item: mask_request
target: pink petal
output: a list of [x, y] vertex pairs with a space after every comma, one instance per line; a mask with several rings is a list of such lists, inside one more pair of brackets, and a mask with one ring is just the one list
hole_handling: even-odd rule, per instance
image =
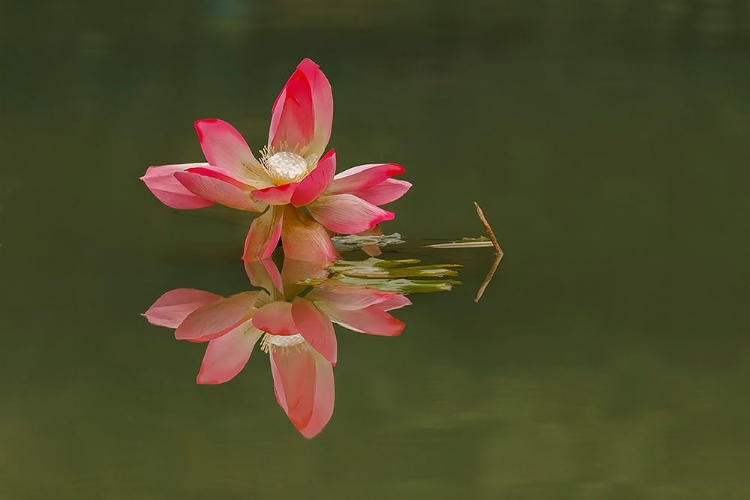
[[262, 189], [252, 191], [252, 195], [259, 200], [270, 205], [284, 205], [289, 203], [296, 190], [300, 183], [290, 183], [279, 186], [273, 186]]
[[284, 223], [282, 229], [282, 240], [285, 256], [290, 259], [308, 261], [328, 262], [341, 259], [324, 227], [303, 212], [291, 206], [286, 206], [284, 214]]
[[393, 292], [387, 292], [362, 286], [338, 285], [340, 286], [323, 285], [310, 291], [306, 298], [314, 302], [326, 302], [339, 309], [344, 309], [348, 310], [361, 309], [395, 299], [402, 296]]
[[375, 305], [363, 309], [355, 310], [347, 310], [337, 308], [328, 302], [324, 304], [320, 304], [322, 309], [330, 316], [332, 320], [347, 328], [358, 332], [382, 336], [395, 336], [400, 334], [405, 327], [405, 323], [395, 318]]
[[302, 291], [295, 288], [305, 288], [309, 286], [302, 284], [296, 285], [308, 279], [316, 280], [326, 278], [330, 273], [327, 268], [330, 262], [308, 261], [303, 261], [292, 259], [287, 257], [284, 261], [281, 276], [283, 283], [285, 283], [285, 290], [289, 299], [294, 298], [288, 294], [296, 294], [295, 292]]
[[291, 203], [296, 206], [301, 206], [306, 205], [316, 200], [330, 185], [333, 180], [336, 168], [336, 159], [334, 150], [330, 150], [318, 163], [316, 167], [302, 180], [291, 198]]
[[257, 203], [244, 191], [232, 183], [223, 180], [213, 175], [209, 176], [192, 170], [184, 172], [178, 172], [174, 174], [175, 178], [187, 189], [193, 193], [201, 197], [231, 208], [248, 211], [259, 212], [263, 210], [264, 205]]
[[333, 326], [328, 316], [317, 308], [312, 302], [301, 297], [297, 297], [292, 304], [291, 312], [294, 322], [303, 338], [318, 352], [322, 355], [331, 363], [335, 365], [337, 360], [337, 342]]
[[189, 168], [205, 166], [209, 164], [192, 163], [192, 164], [153, 166], [148, 168], [146, 174], [140, 178], [146, 185], [151, 192], [164, 204], [171, 208], [178, 209], [196, 209], [213, 205], [213, 202], [196, 195], [184, 187], [174, 176], [174, 172], [181, 172]]
[[283, 209], [279, 209], [275, 207], [271, 207], [267, 212], [253, 220], [246, 239], [243, 258], [246, 262], [260, 260], [270, 258], [278, 243], [282, 231], [283, 213]]
[[293, 350], [283, 351], [276, 349], [269, 353], [272, 374], [274, 382], [274, 391], [279, 404], [297, 429], [304, 428], [309, 422], [314, 409], [316, 383], [315, 379], [317, 371], [315, 361], [310, 351], [306, 349], [301, 351]]
[[182, 288], [168, 291], [158, 298], [148, 310], [143, 314], [151, 324], [172, 328], [177, 328], [185, 319], [192, 312], [201, 307], [223, 298], [219, 295], [196, 289], [188, 289]]
[[215, 166], [207, 165], [202, 165], [200, 166], [187, 169], [188, 172], [199, 174], [226, 182], [244, 191], [249, 191], [253, 188], [241, 179], [239, 179], [232, 173]]
[[384, 210], [350, 194], [336, 194], [323, 196], [308, 206], [311, 215], [319, 222], [328, 229], [335, 232], [345, 234], [355, 234], [366, 230], [385, 220], [392, 220], [396, 214]]
[[321, 432], [330, 420], [333, 414], [335, 401], [335, 388], [333, 370], [333, 366], [328, 362], [319, 353], [314, 353], [316, 371], [315, 376], [315, 400], [312, 413], [306, 426], [298, 430], [304, 437], [311, 439]]
[[376, 306], [380, 309], [384, 311], [389, 311], [399, 309], [411, 305], [412, 303], [407, 297], [399, 294], [395, 294], [393, 298], [380, 303]]
[[273, 184], [263, 168], [254, 156], [241, 134], [232, 126], [228, 123], [217, 119], [196, 120], [195, 126], [203, 152], [209, 164], [226, 170], [233, 173], [256, 188], [266, 187]]
[[258, 296], [258, 291], [240, 293], [203, 306], [188, 315], [175, 332], [175, 337], [179, 340], [185, 339], [199, 341], [211, 340], [217, 338], [238, 326], [241, 323], [247, 320]]
[[301, 434], [309, 439], [320, 433], [330, 419], [333, 413], [335, 397], [335, 389], [332, 365], [313, 349], [291, 350], [287, 352], [277, 350], [270, 353], [271, 368], [274, 381], [274, 390], [278, 403]]
[[245, 262], [245, 269], [250, 281], [254, 286], [263, 288], [272, 296], [277, 292], [283, 294], [284, 289], [281, 276], [275, 263], [269, 259], [265, 259], [258, 261], [253, 261]]
[[292, 303], [281, 301], [275, 301], [260, 307], [253, 316], [252, 322], [255, 327], [265, 332], [275, 335], [292, 335], [300, 333], [293, 319], [292, 312]]
[[353, 191], [368, 188], [379, 184], [393, 176], [404, 173], [403, 167], [397, 164], [390, 163], [384, 164], [370, 164], [353, 167], [342, 172], [336, 175], [329, 191], [331, 194], [346, 193], [350, 193]]
[[300, 150], [305, 149], [314, 137], [315, 127], [315, 120], [313, 112], [312, 93], [309, 83], [303, 72], [298, 69], [291, 76], [280, 93], [272, 109], [272, 116], [269, 133], [269, 144], [277, 150], [295, 149]]
[[298, 66], [298, 70], [302, 72], [306, 77], [311, 87], [315, 125], [315, 129], [313, 141], [308, 147], [306, 154], [319, 158], [323, 153], [331, 135], [333, 115], [333, 99], [331, 86], [325, 75], [320, 69], [318, 65], [309, 59], [305, 59]]
[[367, 188], [354, 190], [350, 193], [374, 205], [382, 205], [397, 200], [407, 192], [411, 188], [412, 184], [406, 181], [394, 179], [387, 179], [381, 183]]
[[257, 341], [263, 333], [252, 326], [251, 322], [245, 322], [222, 336], [210, 341], [207, 348], [196, 380], [198, 384], [219, 384], [227, 382], [236, 376], [244, 367], [248, 361]]

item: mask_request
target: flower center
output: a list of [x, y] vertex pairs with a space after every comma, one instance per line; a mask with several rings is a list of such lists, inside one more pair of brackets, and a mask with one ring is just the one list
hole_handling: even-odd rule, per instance
[[283, 354], [288, 354], [289, 350], [292, 349], [299, 351], [307, 349], [309, 345], [300, 334], [297, 334], [286, 336], [273, 335], [266, 333], [261, 342], [261, 350], [267, 353], [273, 353], [280, 349]]
[[266, 158], [264, 164], [269, 174], [277, 185], [282, 185], [297, 181], [307, 173], [308, 169], [308, 163], [303, 157], [295, 153], [291, 152], [281, 151], [273, 154]]

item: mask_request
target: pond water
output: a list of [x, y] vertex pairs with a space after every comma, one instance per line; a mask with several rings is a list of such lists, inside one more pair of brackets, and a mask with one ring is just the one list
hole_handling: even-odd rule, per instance
[[[750, 3], [728, 0], [570, 2], [505, 0], [437, 1], [133, 1], [122, 4], [70, 1], [0, 2], [0, 40], [3, 166], [0, 187], [0, 270], [5, 288], [0, 303], [0, 499], [161, 499], [268, 498], [739, 499], [748, 497], [750, 356], [748, 199], [750, 112]], [[309, 441], [297, 433], [275, 401], [266, 355], [256, 353], [241, 374], [225, 385], [205, 386], [194, 383], [204, 350], [200, 344], [175, 341], [171, 331], [150, 325], [141, 315], [167, 289], [196, 288], [227, 296], [249, 289], [240, 255], [251, 217], [232, 210], [175, 211], [159, 204], [139, 179], [149, 165], [203, 160], [192, 124], [198, 118], [221, 117], [240, 129], [256, 151], [265, 143], [272, 101], [298, 61], [312, 57], [331, 80], [336, 107], [332, 139], [340, 169], [364, 163], [398, 161], [415, 187], [388, 208], [398, 214], [382, 230], [400, 233], [406, 243], [384, 248], [383, 259], [418, 259], [428, 264], [457, 263], [462, 284], [449, 292], [408, 295], [414, 304], [391, 313], [407, 325], [399, 337], [376, 337], [339, 329], [335, 414], [321, 434]], [[422, 245], [485, 234], [471, 202], [479, 201], [506, 254], [479, 304], [472, 300], [493, 260], [492, 249], [427, 249]], [[348, 252], [346, 260], [365, 259], [363, 252]]]

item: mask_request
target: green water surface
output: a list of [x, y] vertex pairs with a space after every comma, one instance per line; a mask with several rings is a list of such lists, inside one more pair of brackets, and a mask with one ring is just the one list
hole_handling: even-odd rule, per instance
[[[750, 499], [750, 361], [748, 191], [750, 187], [750, 2], [726, 0], [491, 1], [363, 0], [168, 1], [0, 1], [0, 277], [0, 500], [53, 499], [665, 499]], [[339, 330], [335, 414], [325, 431], [311, 442], [299, 436], [275, 402], [268, 360], [258, 351], [238, 378], [220, 387], [194, 384], [204, 347], [174, 340], [169, 330], [152, 327], [140, 315], [162, 292], [176, 287], [198, 288], [226, 295], [248, 289], [239, 255], [250, 218], [227, 209], [180, 212], [162, 206], [138, 179], [149, 165], [203, 161], [192, 121], [217, 116], [238, 127], [256, 152], [266, 143], [271, 104], [296, 64], [306, 56], [316, 60], [332, 82], [336, 109], [332, 139], [340, 169], [364, 163], [400, 162], [414, 188], [390, 207], [398, 216], [383, 227], [407, 240], [401, 251], [384, 256], [460, 263], [463, 285], [450, 292], [412, 296], [415, 305], [393, 313], [408, 325], [398, 338], [380, 338]], [[472, 300], [493, 258], [491, 249], [426, 250], [418, 244], [484, 234], [471, 203], [479, 201], [505, 249], [505, 258], [479, 305]]]

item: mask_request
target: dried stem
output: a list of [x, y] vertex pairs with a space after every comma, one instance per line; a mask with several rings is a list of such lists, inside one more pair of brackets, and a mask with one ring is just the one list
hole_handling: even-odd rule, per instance
[[482, 210], [478, 203], [474, 202], [475, 207], [479, 218], [485, 229], [495, 249], [498, 256], [502, 257], [504, 253], [499, 245], [499, 244], [489, 223], [484, 215]]
[[503, 257], [504, 253], [500, 246], [494, 233], [481, 208], [477, 202], [473, 202], [478, 216], [488, 236], [490, 241], [468, 241], [444, 243], [440, 244], [427, 245], [426, 248], [475, 248], [492, 246], [496, 252], [496, 256], [485, 278], [480, 287], [474, 300], [478, 302], [492, 279]]
[[496, 251], [496, 257], [483, 282], [474, 300], [478, 303], [489, 283], [492, 279], [500, 263], [504, 254], [491, 227], [478, 203], [474, 202], [475, 207], [479, 218], [483, 225]]

